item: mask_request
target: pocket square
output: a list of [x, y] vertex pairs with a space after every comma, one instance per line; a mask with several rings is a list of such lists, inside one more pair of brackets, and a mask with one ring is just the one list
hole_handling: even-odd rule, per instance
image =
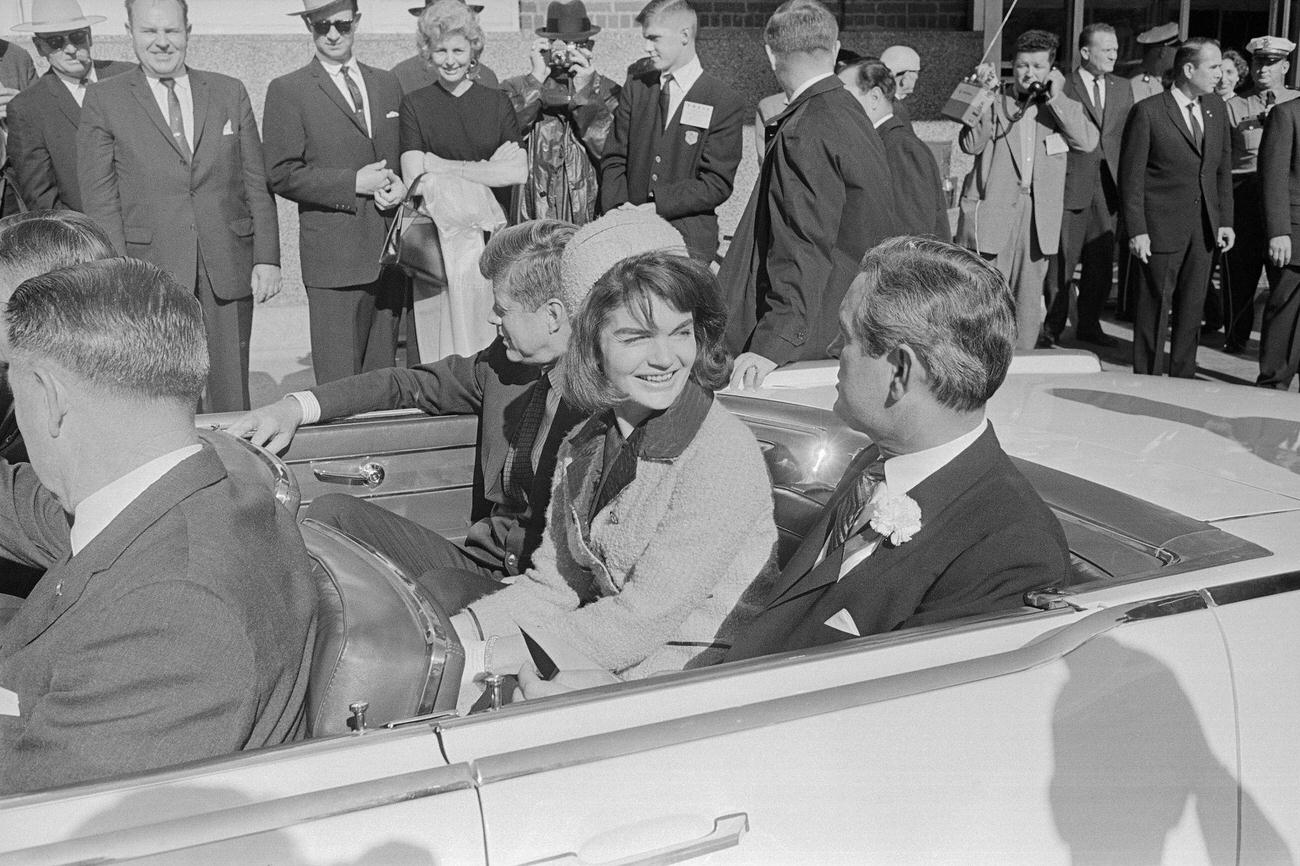
[[388, 119], [399, 118], [399, 111], [390, 111], [384, 116]]
[[17, 694], [5, 688], [0, 688], [0, 715], [7, 716], [20, 716], [19, 702]]
[[860, 636], [860, 633], [852, 616], [846, 609], [841, 609], [827, 620], [824, 624], [841, 632], [855, 636]]
[[227, 120], [224, 125], [222, 131], [222, 135], [225, 136], [233, 135], [234, 133], [231, 121]]

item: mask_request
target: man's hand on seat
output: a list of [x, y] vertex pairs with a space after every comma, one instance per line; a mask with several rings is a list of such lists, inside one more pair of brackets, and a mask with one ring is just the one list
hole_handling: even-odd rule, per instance
[[286, 449], [303, 420], [301, 404], [295, 398], [287, 396], [279, 401], [249, 412], [234, 421], [227, 429], [230, 434], [246, 438], [254, 444], [276, 453]]

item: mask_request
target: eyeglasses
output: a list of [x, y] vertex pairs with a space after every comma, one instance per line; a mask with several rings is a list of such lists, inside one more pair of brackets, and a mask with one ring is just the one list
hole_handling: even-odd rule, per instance
[[347, 20], [329, 20], [310, 22], [309, 27], [316, 35], [322, 37], [327, 36], [332, 28], [337, 30], [340, 35], [346, 35], [350, 33], [361, 16], [357, 14], [353, 19]]
[[91, 46], [91, 32], [89, 28], [63, 33], [36, 34], [36, 38], [53, 52], [61, 50], [70, 42], [75, 48], [86, 48]]

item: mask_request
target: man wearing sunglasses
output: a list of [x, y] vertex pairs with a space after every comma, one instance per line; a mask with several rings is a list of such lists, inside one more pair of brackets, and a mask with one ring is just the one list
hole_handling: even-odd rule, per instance
[[140, 68], [88, 87], [78, 134], [78, 179], [85, 213], [98, 223], [121, 253], [156, 264], [193, 291], [203, 307], [211, 368], [203, 400], [204, 411], [233, 411], [248, 407], [248, 360], [254, 299], [264, 302], [280, 290], [279, 237], [275, 202], [267, 187], [260, 137], [247, 91], [241, 81], [222, 74], [191, 69], [186, 63], [190, 27], [185, 0], [129, 0], [127, 28]]
[[397, 325], [405, 289], [400, 274], [378, 266], [393, 208], [403, 199], [406, 190], [396, 171], [399, 159], [399, 110], [403, 93], [395, 74], [357, 62], [352, 48], [361, 19], [356, 0], [303, 0], [303, 10], [291, 14], [301, 16], [313, 39], [315, 55], [306, 66], [270, 82], [263, 114], [264, 152], [267, 175], [272, 191], [299, 205], [301, 271], [308, 299], [313, 367], [318, 384], [393, 365]]
[[133, 66], [119, 61], [92, 61], [91, 25], [106, 20], [101, 16], [85, 16], [76, 0], [33, 0], [29, 18], [12, 29], [31, 34], [36, 51], [51, 65], [47, 73], [13, 99], [8, 108], [9, 156], [14, 167], [19, 193], [28, 209], [83, 209], [77, 178], [76, 137], [87, 86], [97, 81], [129, 71]]

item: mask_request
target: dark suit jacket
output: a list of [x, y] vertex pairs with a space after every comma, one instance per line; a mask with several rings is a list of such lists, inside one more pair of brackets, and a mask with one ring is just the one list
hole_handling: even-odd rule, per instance
[[[438, 79], [437, 73], [426, 65], [422, 57], [418, 54], [399, 62], [390, 70], [398, 79], [404, 95], [435, 83]], [[484, 86], [495, 89], [499, 87], [499, 80], [494, 71], [480, 61], [469, 78]]]
[[541, 368], [509, 361], [500, 338], [472, 357], [452, 355], [430, 364], [409, 368], [386, 368], [320, 385], [310, 389], [320, 403], [322, 420], [381, 409], [418, 408], [431, 415], [474, 414], [479, 417], [472, 525], [463, 546], [478, 560], [516, 575], [527, 569], [543, 534], [556, 456], [563, 438], [584, 416], [562, 399], [542, 451], [525, 509], [508, 499], [501, 484], [506, 458]]
[[1212, 238], [1220, 227], [1233, 225], [1230, 125], [1226, 105], [1213, 93], [1201, 97], [1205, 128], [1203, 147], [1199, 153], [1193, 144], [1192, 135], [1171, 92], [1166, 91], [1138, 102], [1131, 111], [1124, 132], [1120, 165], [1120, 188], [1124, 219], [1129, 237], [1149, 234], [1153, 252], [1170, 252], [1181, 248], [1203, 218], [1207, 220]]
[[[76, 138], [82, 109], [55, 72], [49, 71], [28, 88], [13, 98], [8, 107], [9, 156], [15, 168], [19, 192], [28, 209], [65, 208], [80, 211], [82, 207], [77, 175]], [[101, 80], [133, 70], [134, 65], [116, 61], [94, 61], [97, 78]]]
[[402, 93], [393, 74], [359, 63], [369, 103], [372, 135], [358, 122], [349, 105], [320, 62], [315, 58], [306, 66], [269, 83], [263, 117], [264, 158], [271, 191], [297, 204], [300, 221], [299, 247], [304, 285], [318, 289], [365, 285], [376, 280], [389, 222], [378, 210], [372, 197], [355, 193], [356, 171], [366, 165], [386, 159], [389, 168], [400, 175], [398, 131]]
[[10, 558], [50, 568], [0, 635], [0, 686], [18, 693], [21, 716], [0, 716], [0, 790], [11, 793], [169, 765], [299, 739], [304, 733], [304, 699], [314, 642], [316, 593], [308, 558], [291, 513], [275, 503], [269, 491], [229, 477], [215, 453], [205, 447], [163, 476], [69, 561], [68, 520], [50, 492], [40, 485], [29, 465], [0, 464], [0, 544]]
[[614, 116], [614, 128], [601, 160], [600, 208], [606, 212], [626, 202], [639, 205], [653, 200], [658, 214], [673, 224], [682, 234], [693, 257], [706, 262], [712, 261], [720, 242], [716, 209], [730, 197], [741, 155], [744, 106], [736, 91], [705, 71], [686, 94], [684, 101], [706, 105], [713, 109], [707, 130], [681, 124], [681, 108], [664, 129], [659, 120], [660, 72], [634, 65], [622, 90]]
[[824, 624], [841, 610], [847, 610], [863, 636], [1022, 605], [1023, 592], [1069, 578], [1069, 555], [1064, 534], [1056, 518], [1006, 456], [990, 426], [969, 448], [910, 492], [922, 512], [922, 528], [908, 541], [896, 547], [883, 540], [873, 553], [836, 583], [843, 551], [833, 552], [820, 565], [813, 566], [828, 534], [835, 507], [878, 453], [870, 447], [852, 463], [823, 513], [783, 571], [765, 609], [727, 657], [732, 660], [830, 643], [853, 636]]
[[1258, 170], [1262, 189], [1266, 238], [1290, 236], [1292, 244], [1291, 266], [1300, 265], [1300, 99], [1277, 104], [1268, 115], [1259, 154]]
[[938, 165], [928, 146], [918, 138], [910, 125], [894, 115], [877, 128], [885, 149], [893, 179], [897, 219], [900, 224], [900, 234], [931, 235], [945, 241], [951, 241], [952, 235], [948, 217], [947, 199], [943, 191]]
[[267, 187], [260, 139], [246, 88], [238, 80], [216, 73], [189, 69], [194, 105], [193, 159], [185, 160], [142, 72], [138, 69], [97, 83], [87, 89], [77, 141], [79, 183], [85, 212], [103, 228], [120, 253], [151, 262], [173, 274], [184, 287], [194, 285], [200, 250], [218, 298], [233, 299], [248, 297], [253, 264], [279, 264], [279, 239], [275, 202]]
[[1099, 115], [1092, 102], [1092, 95], [1077, 69], [1066, 77], [1065, 94], [1083, 105], [1087, 117], [1100, 133], [1099, 146], [1093, 150], [1081, 152], [1072, 149], [1068, 152], [1064, 204], [1066, 210], [1082, 210], [1091, 202], [1097, 184], [1102, 184], [1111, 210], [1119, 210], [1118, 180], [1122, 136], [1128, 114], [1133, 106], [1133, 92], [1128, 81], [1112, 74], [1104, 75], [1104, 116]]
[[759, 177], [718, 276], [729, 311], [727, 343], [734, 352], [749, 350], [781, 365], [795, 361], [828, 358], [828, 347], [838, 334], [838, 308], [866, 250], [900, 232], [895, 215], [892, 178], [882, 141], [859, 104], [834, 75], [815, 82], [767, 124], [770, 139]]

